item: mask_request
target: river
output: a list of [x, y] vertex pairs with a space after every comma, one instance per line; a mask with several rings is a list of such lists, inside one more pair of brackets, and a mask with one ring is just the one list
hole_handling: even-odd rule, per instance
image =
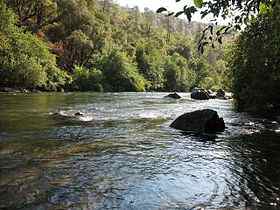
[[[178, 100], [163, 98], [168, 93], [51, 93], [29, 94], [2, 94], [0, 96], [0, 209], [123, 209], [151, 210], [164, 209], [252, 209], [280, 209], [280, 126], [276, 122], [235, 112], [231, 101], [218, 100], [200, 101], [191, 100], [189, 93], [181, 93], [183, 99]], [[183, 113], [203, 108], [215, 109], [224, 119], [227, 127], [223, 133], [211, 136], [186, 134], [168, 127], [173, 120]], [[83, 112], [86, 116], [68, 117], [77, 112]]]

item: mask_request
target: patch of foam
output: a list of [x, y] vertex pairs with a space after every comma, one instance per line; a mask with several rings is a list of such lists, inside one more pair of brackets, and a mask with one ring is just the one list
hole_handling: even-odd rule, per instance
[[139, 116], [141, 118], [152, 118], [150, 119], [162, 117], [163, 114], [158, 112], [147, 112], [143, 113], [140, 113]]
[[91, 116], [82, 116], [77, 118], [81, 121], [88, 122], [93, 120], [94, 118]]
[[275, 130], [276, 133], [280, 133], [280, 128], [279, 128]]

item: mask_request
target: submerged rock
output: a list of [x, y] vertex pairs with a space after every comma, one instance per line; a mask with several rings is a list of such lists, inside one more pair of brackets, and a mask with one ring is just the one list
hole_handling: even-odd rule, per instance
[[192, 99], [201, 100], [206, 100], [210, 99], [210, 97], [207, 91], [203, 89], [196, 88], [192, 91], [191, 96]]
[[172, 93], [164, 97], [166, 97], [175, 99], [179, 99], [182, 97], [180, 95], [175, 92], [176, 93]]
[[198, 110], [193, 112], [187, 113], [184, 114], [178, 117], [170, 126], [170, 127], [184, 131], [194, 132], [201, 133], [213, 133], [220, 132], [224, 131], [225, 127], [224, 119], [219, 117], [216, 111], [209, 109], [205, 109], [203, 110]]

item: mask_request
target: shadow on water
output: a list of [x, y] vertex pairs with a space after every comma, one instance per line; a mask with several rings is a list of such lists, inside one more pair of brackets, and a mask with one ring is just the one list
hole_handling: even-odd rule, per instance
[[242, 200], [249, 206], [254, 206], [254, 209], [279, 209], [280, 199], [280, 140], [280, 134], [270, 131], [264, 131], [264, 132], [247, 135], [242, 135], [230, 140], [227, 145], [231, 155], [228, 160], [230, 165], [230, 169], [232, 174], [227, 180], [229, 183], [231, 194], [231, 196], [236, 200], [233, 202], [238, 203]]
[[187, 138], [191, 137], [191, 139], [193, 139], [195, 141], [208, 142], [206, 141], [214, 142], [216, 141], [218, 137], [217, 134], [203, 133], [202, 134], [198, 133], [188, 132], [184, 131], [180, 133]]

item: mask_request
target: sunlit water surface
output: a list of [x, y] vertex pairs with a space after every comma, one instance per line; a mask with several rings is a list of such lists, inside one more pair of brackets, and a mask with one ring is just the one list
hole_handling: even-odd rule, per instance
[[[189, 93], [182, 94], [183, 99], [178, 100], [163, 98], [167, 93], [46, 93], [42, 94], [0, 94], [0, 209], [141, 209], [145, 210], [166, 209], [280, 209], [280, 144], [279, 125], [275, 122], [238, 113], [233, 110], [232, 102], [220, 100], [198, 101], [191, 100]], [[179, 131], [169, 128], [169, 123], [183, 113], [203, 108], [215, 109], [224, 118], [227, 128], [224, 132], [213, 136], [184, 134]], [[78, 111], [85, 113], [83, 117], [70, 117]]]

